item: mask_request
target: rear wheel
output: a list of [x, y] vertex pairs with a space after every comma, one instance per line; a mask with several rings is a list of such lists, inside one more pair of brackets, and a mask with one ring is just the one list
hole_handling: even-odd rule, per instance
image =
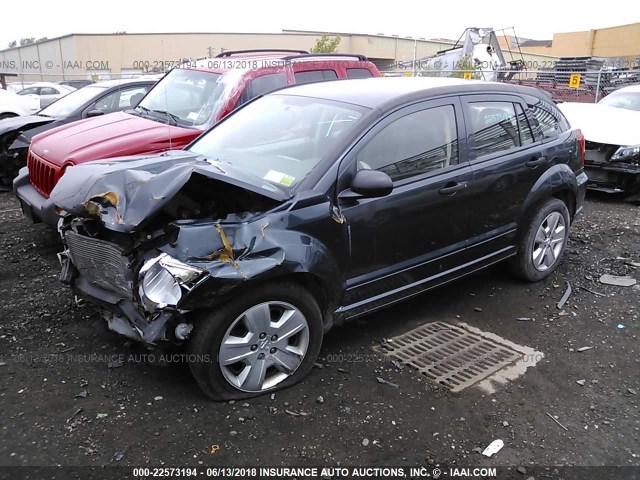
[[528, 281], [539, 281], [550, 275], [557, 267], [563, 255], [568, 237], [570, 221], [569, 213], [565, 203], [558, 199], [553, 198], [545, 201], [538, 208], [518, 241], [518, 253], [510, 262], [511, 271], [519, 277]]
[[194, 334], [189, 345], [190, 367], [194, 377], [205, 394], [215, 400], [243, 399], [288, 387], [296, 383], [309, 373], [320, 351], [323, 332], [320, 310], [313, 296], [295, 283], [277, 282], [261, 286], [215, 310], [204, 314], [196, 323]]

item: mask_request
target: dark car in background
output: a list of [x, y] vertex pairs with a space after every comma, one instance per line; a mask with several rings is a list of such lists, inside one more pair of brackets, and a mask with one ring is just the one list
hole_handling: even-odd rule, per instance
[[571, 129], [548, 95], [529, 87], [441, 78], [392, 78], [330, 82], [287, 88], [261, 97], [233, 113], [184, 150], [92, 162], [69, 168], [52, 192], [51, 199], [63, 216], [58, 226], [64, 245], [61, 280], [99, 309], [113, 331], [149, 345], [187, 344], [191, 371], [205, 394], [216, 400], [244, 398], [290, 386], [309, 373], [320, 350], [323, 335], [331, 326], [369, 313], [507, 259], [514, 273], [527, 281], [539, 281], [553, 272], [562, 258], [571, 222], [582, 207], [587, 179], [583, 171], [584, 139], [579, 130]]
[[58, 84], [63, 85], [69, 86], [74, 88], [79, 89], [92, 84], [95, 83], [91, 80], [85, 79], [84, 80], [80, 79], [77, 79], [73, 80], [62, 80], [57, 82]]
[[205, 59], [182, 65], [166, 74], [139, 104], [136, 109], [88, 119], [41, 134], [32, 142], [27, 159], [27, 168], [22, 170], [14, 182], [14, 191], [19, 199], [24, 215], [36, 222], [43, 221], [54, 228], [58, 219], [48, 195], [68, 167], [89, 161], [126, 155], [160, 152], [184, 147], [235, 109], [254, 98], [288, 85], [331, 80], [381, 76], [375, 65], [362, 56], [346, 54], [312, 54], [302, 51], [251, 51], [228, 51], [213, 59]]
[[26, 165], [27, 154], [32, 138], [39, 133], [82, 119], [135, 108], [146, 93], [157, 81], [152, 79], [132, 79], [128, 80], [113, 80], [92, 84], [72, 92], [33, 115], [14, 117], [3, 120], [0, 124], [0, 189], [9, 189], [20, 168]]

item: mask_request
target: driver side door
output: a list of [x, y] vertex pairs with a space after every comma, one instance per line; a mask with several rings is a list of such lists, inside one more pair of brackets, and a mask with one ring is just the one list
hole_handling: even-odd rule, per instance
[[368, 132], [342, 163], [338, 191], [345, 187], [358, 169], [374, 169], [387, 173], [393, 181], [393, 190], [389, 195], [379, 198], [361, 198], [353, 200], [338, 200], [348, 227], [350, 256], [346, 295], [341, 309], [346, 318], [395, 302], [446, 280], [447, 274], [464, 262], [464, 248], [469, 235], [468, 222], [468, 202], [472, 173], [467, 157], [464, 135], [461, 105], [456, 96], [403, 107], [390, 114]]

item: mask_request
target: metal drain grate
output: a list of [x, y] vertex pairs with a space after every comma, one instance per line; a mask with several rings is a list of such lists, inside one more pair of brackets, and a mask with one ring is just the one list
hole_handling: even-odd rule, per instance
[[482, 332], [473, 333], [463, 328], [442, 322], [437, 322], [424, 325], [372, 348], [375, 351], [392, 360], [398, 361], [417, 370], [431, 380], [445, 386], [453, 392], [457, 392], [474, 384], [506, 366], [522, 358], [524, 353], [513, 349], [518, 346], [505, 340], [503, 344], [499, 342], [500, 337]]

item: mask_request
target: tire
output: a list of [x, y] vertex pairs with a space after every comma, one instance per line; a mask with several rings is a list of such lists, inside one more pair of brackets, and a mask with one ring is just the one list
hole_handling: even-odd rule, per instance
[[518, 239], [516, 256], [509, 263], [512, 273], [524, 280], [532, 282], [542, 280], [551, 274], [557, 267], [563, 256], [569, 233], [570, 219], [568, 210], [564, 202], [555, 198], [551, 198], [540, 204]]
[[[217, 309], [204, 312], [195, 322], [194, 331], [188, 346], [189, 364], [192, 374], [204, 393], [210, 398], [217, 401], [236, 400], [253, 397], [292, 386], [306, 376], [311, 370], [321, 348], [323, 333], [322, 317], [317, 303], [311, 294], [294, 282], [274, 282], [259, 286]], [[284, 337], [295, 325], [301, 329], [298, 333]], [[261, 371], [265, 372], [264, 377], [259, 375]], [[261, 324], [262, 319], [268, 320]], [[275, 325], [283, 321], [282, 325]]]

